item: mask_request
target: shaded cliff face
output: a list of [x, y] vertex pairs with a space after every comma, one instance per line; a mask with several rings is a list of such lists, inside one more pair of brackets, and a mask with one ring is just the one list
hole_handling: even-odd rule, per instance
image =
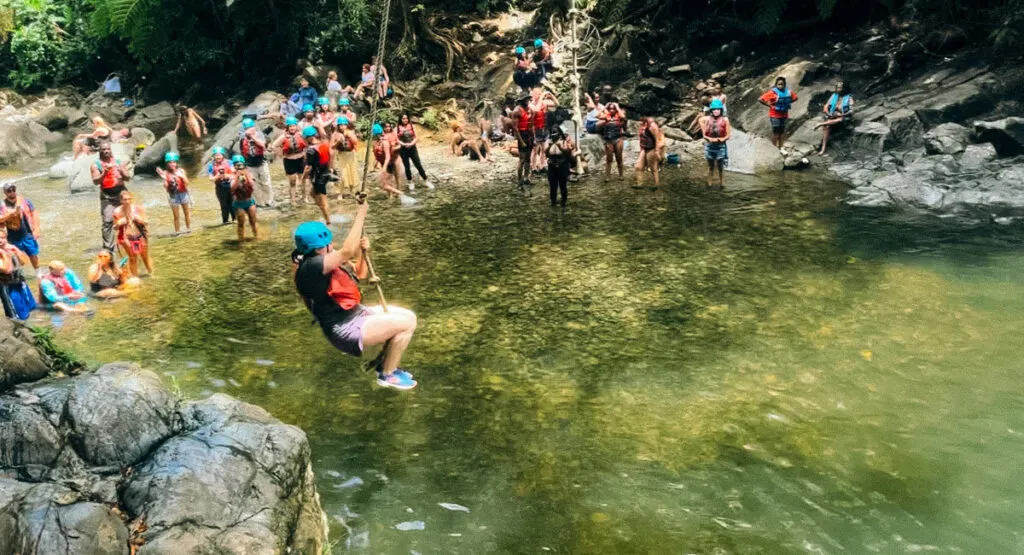
[[0, 343], [6, 383], [25, 382], [0, 397], [0, 552], [110, 554], [128, 553], [131, 545], [146, 545], [146, 553], [321, 553], [328, 531], [314, 482], [307, 436], [296, 427], [284, 425], [259, 408], [222, 395], [184, 404], [153, 373], [132, 365], [114, 364], [75, 377], [29, 382], [47, 370], [23, 326], [0, 321]]

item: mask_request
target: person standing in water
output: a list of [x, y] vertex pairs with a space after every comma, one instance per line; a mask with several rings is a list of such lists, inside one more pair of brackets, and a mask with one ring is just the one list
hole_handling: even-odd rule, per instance
[[315, 202], [320, 209], [326, 223], [330, 224], [330, 215], [327, 196], [327, 186], [333, 176], [331, 172], [331, 151], [330, 144], [327, 140], [320, 141], [317, 130], [313, 128], [306, 128], [302, 133], [309, 146], [305, 149], [305, 167], [302, 180], [311, 182]]
[[356, 150], [358, 146], [358, 139], [349, 120], [343, 116], [339, 116], [336, 122], [336, 130], [330, 141], [335, 152], [335, 158], [338, 162], [338, 167], [343, 195], [354, 193], [358, 185], [359, 181], [357, 170]]
[[229, 222], [234, 222], [235, 216], [231, 206], [232, 199], [230, 191], [231, 179], [235, 169], [226, 158], [226, 151], [223, 147], [215, 146], [212, 151], [213, 159], [207, 167], [207, 174], [214, 185], [216, 197], [220, 207], [222, 224], [226, 226]]
[[153, 276], [153, 263], [150, 256], [148, 238], [148, 222], [144, 208], [140, 205], [133, 204], [133, 195], [127, 190], [120, 194], [120, 205], [114, 212], [118, 244], [123, 251], [128, 260], [128, 276], [133, 277], [139, 277], [139, 271], [138, 265], [140, 258], [149, 276]]
[[560, 127], [555, 126], [551, 131], [550, 143], [546, 148], [546, 153], [548, 169], [547, 174], [549, 183], [551, 207], [555, 207], [559, 191], [561, 194], [561, 206], [565, 208], [567, 201], [567, 185], [572, 167], [576, 160], [575, 146], [572, 140], [565, 135]]
[[529, 178], [531, 171], [531, 161], [535, 144], [535, 137], [534, 128], [535, 116], [530, 107], [530, 95], [525, 93], [518, 101], [510, 116], [514, 123], [513, 130], [517, 140], [519, 162], [517, 168], [517, 180], [520, 188], [531, 185]]
[[399, 153], [403, 161], [405, 169], [405, 173], [409, 186], [410, 191], [414, 190], [412, 167], [414, 164], [424, 185], [429, 189], [434, 189], [433, 185], [428, 179], [420, 159], [417, 146], [418, 141], [414, 127], [407, 113], [401, 116], [399, 124], [397, 128], [397, 137], [399, 148]]
[[334, 247], [332, 231], [321, 222], [308, 222], [300, 225], [294, 232], [295, 250], [292, 255], [296, 288], [303, 301], [320, 325], [324, 334], [333, 346], [343, 352], [357, 357], [362, 355], [365, 348], [376, 345], [383, 345], [383, 351], [374, 363], [378, 386], [406, 390], [414, 388], [417, 384], [410, 373], [399, 368], [402, 356], [411, 341], [417, 325], [416, 315], [410, 310], [391, 305], [386, 310], [381, 306], [368, 307], [363, 304], [358, 282], [368, 276], [368, 268], [365, 255], [370, 249], [369, 239], [363, 236], [363, 229], [368, 207], [362, 198], [361, 203], [352, 226], [339, 250]]
[[774, 87], [762, 95], [759, 99], [760, 103], [769, 107], [769, 116], [772, 129], [772, 142], [780, 149], [784, 146], [786, 126], [792, 105], [798, 98], [795, 92], [788, 88], [786, 78], [781, 76], [776, 79]]
[[100, 202], [102, 221], [102, 232], [103, 248], [113, 253], [115, 248], [114, 212], [121, 203], [121, 193], [126, 190], [125, 183], [131, 178], [131, 174], [125, 165], [115, 160], [109, 143], [103, 143], [99, 149], [99, 159], [90, 168], [90, 173], [93, 183], [100, 187]]
[[660, 180], [661, 148], [664, 141], [658, 126], [651, 117], [646, 117], [641, 120], [641, 124], [638, 132], [640, 151], [635, 168], [637, 172], [637, 185], [642, 185], [644, 173], [647, 169], [651, 170], [654, 176], [654, 182], [656, 187], [660, 185]]
[[710, 113], [702, 119], [701, 125], [702, 133], [705, 143], [705, 155], [708, 165], [708, 187], [714, 186], [714, 175], [717, 169], [719, 186], [724, 186], [724, 169], [728, 163], [728, 155], [727, 142], [731, 135], [731, 129], [728, 118], [723, 115], [724, 108], [720, 99], [714, 99], [710, 105]]
[[293, 207], [298, 206], [299, 201], [304, 195], [302, 184], [302, 178], [305, 168], [305, 151], [307, 144], [301, 133], [298, 120], [292, 116], [285, 119], [286, 130], [272, 143], [272, 149], [281, 151], [285, 173], [288, 181], [290, 202]]
[[175, 233], [180, 233], [180, 217], [183, 212], [186, 228], [185, 233], [191, 233], [191, 197], [188, 190], [189, 180], [184, 170], [177, 165], [181, 158], [177, 152], [168, 152], [165, 156], [166, 169], [157, 168], [156, 172], [164, 180], [164, 186], [172, 210], [173, 222]]
[[833, 131], [841, 129], [847, 122], [852, 121], [854, 114], [854, 102], [848, 85], [843, 82], [836, 85], [835, 91], [823, 107], [823, 121], [814, 126], [821, 127], [823, 132], [821, 148], [818, 155], [825, 155], [830, 136]]
[[318, 99], [318, 111], [316, 115], [316, 120], [319, 128], [323, 133], [322, 138], [329, 138], [333, 133], [336, 120], [337, 117], [330, 105], [330, 101], [325, 97]]
[[381, 189], [386, 192], [389, 199], [394, 195], [401, 198], [401, 192], [398, 186], [398, 171], [396, 168], [394, 148], [388, 140], [384, 132], [383, 128], [379, 123], [375, 123], [372, 128], [372, 135], [376, 139], [372, 148], [374, 156], [381, 169], [379, 176]]
[[236, 154], [232, 159], [235, 169], [231, 184], [231, 192], [233, 199], [232, 207], [235, 212], [237, 224], [237, 236], [240, 244], [244, 240], [246, 219], [248, 218], [254, 239], [258, 238], [257, 215], [256, 202], [253, 198], [255, 187], [255, 180], [248, 168], [245, 157]]
[[28, 256], [34, 269], [38, 272], [39, 266], [39, 245], [40, 227], [38, 215], [32, 202], [26, 198], [18, 194], [16, 183], [6, 181], [3, 185], [3, 199], [0, 203], [0, 223], [7, 233], [7, 241], [15, 246]]
[[245, 159], [245, 163], [254, 181], [253, 185], [255, 189], [255, 199], [258, 204], [264, 207], [272, 207], [274, 203], [274, 196], [269, 167], [266, 158], [267, 143], [264, 134], [256, 128], [256, 124], [254, 120], [247, 118], [242, 121], [244, 133], [240, 143], [241, 152]]
[[616, 102], [609, 102], [602, 113], [598, 117], [598, 127], [603, 138], [606, 157], [606, 176], [610, 176], [613, 158], [617, 165], [618, 174], [621, 179], [624, 175], [623, 154], [624, 137], [627, 121], [624, 113]]
[[29, 261], [29, 257], [16, 246], [8, 242], [7, 228], [0, 225], [0, 302], [3, 306], [3, 312], [9, 318], [23, 320], [27, 319], [31, 311], [37, 307], [35, 298], [27, 284], [22, 269]]

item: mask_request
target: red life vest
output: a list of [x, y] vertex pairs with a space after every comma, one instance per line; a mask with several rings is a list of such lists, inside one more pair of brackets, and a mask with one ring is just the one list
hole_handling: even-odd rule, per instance
[[265, 148], [257, 144], [257, 142], [247, 136], [241, 140], [241, 147], [243, 155], [250, 159], [255, 158], [263, 157], [265, 153]]
[[50, 281], [55, 287], [59, 296], [69, 296], [74, 290], [67, 278], [65, 276], [59, 277], [50, 274], [43, 279]]
[[242, 173], [236, 174], [235, 182], [237, 186], [232, 188], [232, 194], [235, 199], [241, 201], [248, 200], [253, 195], [254, 189], [252, 182], [247, 173]]
[[358, 285], [358, 280], [354, 273], [346, 266], [335, 269], [331, 274], [331, 278], [327, 290], [327, 295], [340, 307], [345, 310], [351, 310], [361, 302], [361, 294]]
[[728, 121], [727, 117], [723, 116], [716, 118], [713, 116], [708, 116], [708, 119], [706, 123], [707, 127], [707, 134], [709, 137], [716, 138], [724, 137], [726, 134]]
[[536, 110], [534, 112], [534, 129], [544, 129], [546, 126], [546, 108], [543, 103], [539, 103]]
[[336, 145], [336, 149], [341, 152], [347, 152], [354, 151], [356, 147], [354, 138], [347, 133], [343, 133], [340, 141]]
[[316, 145], [316, 149], [318, 154], [319, 165], [324, 167], [329, 166], [331, 158], [330, 157], [330, 145], [326, 141], [320, 143]]
[[102, 173], [101, 184], [101, 189], [111, 189], [120, 185], [122, 180], [120, 169], [115, 160], [111, 159], [108, 163], [101, 160], [96, 160], [96, 167]]
[[409, 125], [399, 125], [397, 128], [397, 132], [399, 136], [402, 140], [406, 142], [410, 142], [416, 138], [415, 130], [413, 124], [410, 123]]
[[[231, 163], [226, 159], [222, 159], [219, 163], [215, 161], [211, 161], [209, 172], [211, 176], [215, 178], [218, 183], [229, 179], [234, 172], [234, 169]], [[221, 169], [225, 170], [223, 174], [219, 173]]]
[[285, 155], [294, 154], [304, 152], [307, 147], [307, 144], [303, 138], [299, 133], [286, 133], [286, 137], [282, 145], [282, 149]]
[[187, 186], [185, 182], [178, 173], [179, 169], [172, 172], [170, 171], [165, 172], [165, 176], [164, 178], [166, 191], [170, 194], [181, 193], [187, 193]]
[[656, 145], [656, 137], [650, 127], [645, 127], [639, 136], [639, 143], [642, 150], [648, 151], [654, 149]]
[[519, 110], [519, 115], [517, 121], [517, 129], [520, 131], [527, 131], [531, 129], [532, 120], [530, 113], [527, 109], [520, 107]]
[[383, 165], [385, 161], [385, 144], [389, 144], [384, 140], [380, 140], [374, 143], [373, 152], [376, 159], [379, 163]]

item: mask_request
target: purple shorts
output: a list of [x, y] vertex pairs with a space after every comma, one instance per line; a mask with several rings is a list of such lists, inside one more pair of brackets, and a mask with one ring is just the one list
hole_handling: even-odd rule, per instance
[[343, 321], [337, 322], [329, 326], [322, 326], [325, 335], [334, 347], [346, 353], [357, 357], [363, 354], [363, 329], [367, 319], [374, 312], [362, 305], [358, 305], [352, 312], [349, 318]]

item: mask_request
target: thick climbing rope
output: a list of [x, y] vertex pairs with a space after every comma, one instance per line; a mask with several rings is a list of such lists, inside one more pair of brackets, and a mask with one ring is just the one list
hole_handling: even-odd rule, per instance
[[[374, 82], [370, 93], [371, 97], [370, 132], [371, 136], [365, 147], [364, 166], [359, 194], [362, 202], [366, 202], [366, 195], [365, 190], [370, 167], [372, 132], [373, 126], [377, 124], [379, 94], [378, 89], [380, 83], [379, 78], [384, 65], [386, 37], [389, 21], [391, 5], [391, 0], [383, 0], [383, 10], [380, 27], [377, 54], [377, 65], [374, 76]], [[364, 251], [363, 258], [366, 262], [369, 275], [369, 281], [375, 286], [383, 311], [387, 312], [388, 308], [381, 281], [375, 271], [374, 266], [368, 252]], [[363, 233], [365, 237], [365, 226]]]

